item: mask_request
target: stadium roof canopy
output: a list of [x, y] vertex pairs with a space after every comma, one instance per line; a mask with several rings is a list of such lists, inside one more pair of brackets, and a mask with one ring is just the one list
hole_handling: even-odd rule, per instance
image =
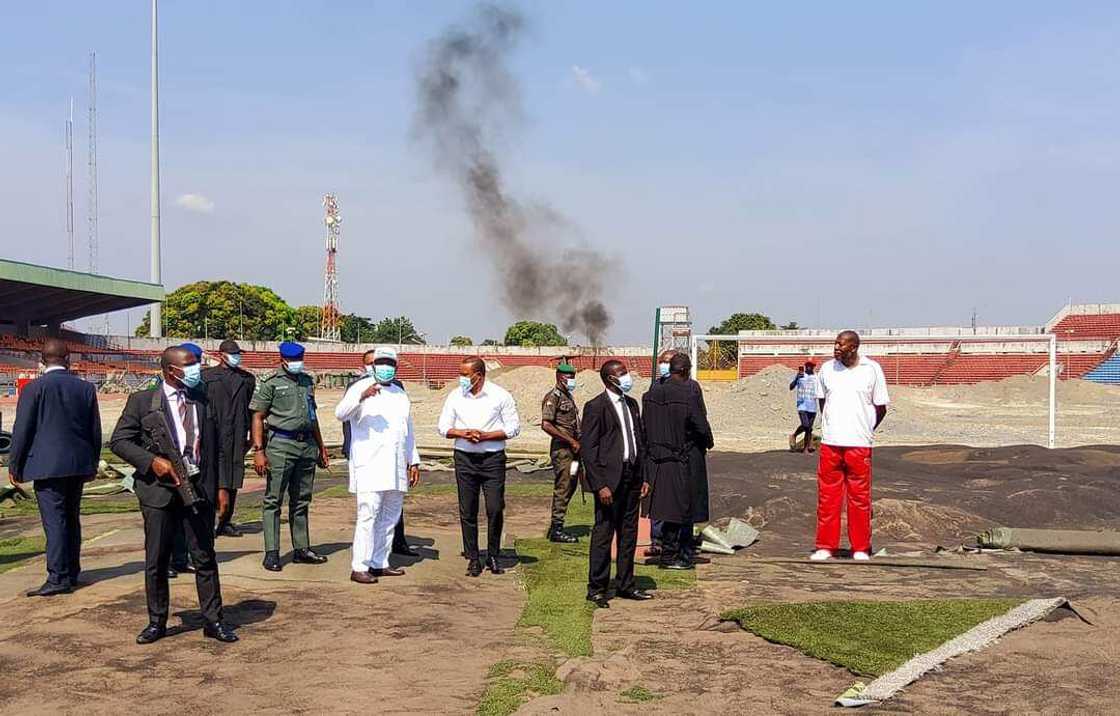
[[0, 322], [36, 325], [48, 325], [159, 302], [164, 299], [165, 293], [161, 285], [127, 280], [0, 259]]

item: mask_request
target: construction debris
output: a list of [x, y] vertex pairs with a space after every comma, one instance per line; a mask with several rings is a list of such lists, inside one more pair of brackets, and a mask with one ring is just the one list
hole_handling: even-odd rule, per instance
[[1036, 552], [1066, 554], [1080, 554], [1120, 556], [1120, 531], [1064, 530], [998, 527], [984, 532], [977, 536], [977, 542], [980, 548], [991, 548], [1007, 550], [1013, 549]]

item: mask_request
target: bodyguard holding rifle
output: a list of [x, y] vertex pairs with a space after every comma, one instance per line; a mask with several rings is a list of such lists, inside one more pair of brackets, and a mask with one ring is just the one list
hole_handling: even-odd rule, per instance
[[131, 394], [112, 435], [110, 445], [112, 452], [136, 468], [134, 486], [144, 520], [145, 542], [145, 587], [150, 624], [137, 636], [137, 644], [148, 644], [165, 637], [169, 603], [167, 571], [176, 527], [184, 529], [191, 558], [195, 568], [200, 609], [205, 620], [204, 635], [222, 642], [235, 642], [239, 638], [222, 621], [222, 603], [214, 546], [214, 505], [217, 488], [217, 431], [209, 401], [200, 389], [202, 367], [195, 356], [182, 347], [164, 349], [160, 360], [162, 380], [150, 389]]

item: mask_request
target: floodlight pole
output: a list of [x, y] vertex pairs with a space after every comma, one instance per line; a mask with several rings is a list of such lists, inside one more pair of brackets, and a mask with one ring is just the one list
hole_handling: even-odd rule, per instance
[[[152, 0], [151, 9], [151, 192], [150, 281], [155, 284], [161, 284], [160, 198], [159, 171], [158, 102], [158, 39], [157, 0]], [[163, 332], [161, 303], [154, 303], [151, 308], [150, 317], [150, 337], [162, 337]]]

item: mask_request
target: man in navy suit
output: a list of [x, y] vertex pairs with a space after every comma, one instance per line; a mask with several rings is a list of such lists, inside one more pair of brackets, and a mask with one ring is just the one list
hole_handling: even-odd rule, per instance
[[45, 536], [48, 574], [46, 583], [26, 596], [48, 596], [70, 592], [77, 584], [80, 571], [81, 530], [79, 513], [83, 484], [96, 474], [101, 446], [101, 426], [95, 387], [69, 372], [69, 352], [66, 343], [59, 338], [46, 339], [42, 352], [43, 375], [26, 385], [20, 396], [12, 438], [9, 465], [11, 483], [33, 482]]

